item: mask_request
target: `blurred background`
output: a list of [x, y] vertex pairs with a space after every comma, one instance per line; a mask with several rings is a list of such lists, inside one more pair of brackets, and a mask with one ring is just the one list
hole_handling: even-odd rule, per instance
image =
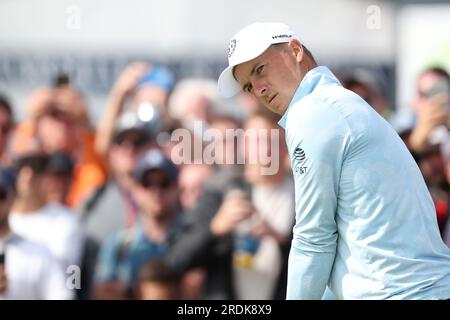
[[[295, 215], [293, 178], [283, 132], [278, 125], [279, 116], [266, 112], [252, 96], [244, 93], [226, 101], [218, 95], [216, 81], [221, 71], [226, 67], [228, 42], [237, 31], [254, 22], [284, 22], [294, 29], [320, 65], [328, 66], [346, 88], [357, 93], [393, 126], [411, 152], [423, 174], [436, 208], [436, 224], [445, 243], [450, 244], [450, 1], [280, 0], [164, 0], [69, 0], [0, 0], [0, 299], [285, 299], [287, 263]], [[243, 141], [225, 138], [228, 129], [260, 130], [266, 134]], [[260, 159], [253, 164], [247, 159], [257, 154], [269, 155], [270, 165], [279, 169], [270, 176], [260, 173], [269, 165]], [[233, 161], [208, 163], [200, 147], [210, 147], [217, 159]], [[213, 128], [220, 138], [210, 141], [205, 133]], [[169, 140], [181, 132], [187, 134], [182, 141]], [[182, 154], [176, 152], [182, 143], [185, 147]], [[238, 163], [239, 154], [246, 161]]]
[[408, 103], [415, 77], [420, 70], [429, 64], [438, 62], [449, 66], [450, 9], [448, 1], [358, 1], [346, 0], [290, 1], [286, 0], [272, 1], [249, 0], [244, 2], [236, 0], [224, 1], [190, 0], [147, 1], [131, 0], [126, 2], [101, 0], [96, 1], [82, 0], [1, 0], [0, 5], [0, 86], [9, 93], [11, 99], [17, 110], [17, 117], [22, 118], [24, 101], [31, 88], [51, 81], [55, 73], [61, 71], [68, 73], [72, 81], [85, 93], [89, 100], [89, 112], [97, 120], [106, 95], [114, 80], [129, 61], [139, 59], [165, 63], [171, 67], [179, 78], [202, 75], [216, 78], [226, 63], [225, 53], [229, 39], [237, 30], [254, 21], [283, 21], [298, 31], [305, 44], [310, 48], [320, 62], [344, 71], [359, 66], [374, 70], [393, 107], [404, 108]]

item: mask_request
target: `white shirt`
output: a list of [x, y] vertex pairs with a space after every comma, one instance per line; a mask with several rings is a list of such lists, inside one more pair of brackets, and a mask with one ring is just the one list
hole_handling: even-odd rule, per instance
[[62, 267], [56, 259], [45, 247], [32, 242], [14, 233], [10, 233], [6, 238], [0, 240], [0, 246], [5, 248], [5, 269], [8, 287], [4, 293], [0, 293], [0, 300], [51, 300], [55, 299], [60, 300], [72, 299], [74, 296], [74, 291], [69, 290], [66, 286], [66, 276]]
[[81, 256], [84, 242], [84, 238], [79, 218], [66, 207], [56, 204], [49, 204], [42, 208], [34, 212], [21, 213], [17, 212], [11, 212], [9, 216], [9, 222], [12, 230], [18, 234], [30, 240], [43, 245], [48, 248], [53, 255], [59, 260], [64, 268], [66, 268], [71, 265], [75, 265], [80, 266]]
[[369, 105], [360, 97], [351, 91], [344, 89], [328, 68], [322, 66], [310, 70], [304, 77], [280, 123], [286, 130], [286, 140], [291, 159], [295, 183], [296, 220], [289, 261], [288, 282], [288, 299], [321, 299], [327, 283], [338, 299], [450, 299], [450, 251], [443, 242], [439, 232], [434, 205], [420, 171], [409, 151], [393, 128]]
[[281, 184], [274, 186], [252, 186], [252, 202], [256, 207], [259, 214], [265, 221], [269, 223], [271, 227], [275, 229], [279, 234], [288, 236], [291, 233], [295, 217], [294, 200], [294, 183], [291, 176], [285, 178]]

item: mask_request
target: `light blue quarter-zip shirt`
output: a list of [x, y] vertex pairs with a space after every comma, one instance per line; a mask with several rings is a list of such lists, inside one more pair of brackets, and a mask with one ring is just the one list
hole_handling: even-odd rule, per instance
[[321, 66], [309, 71], [302, 81], [279, 124], [286, 129], [286, 140], [291, 159], [295, 183], [296, 220], [289, 262], [287, 299], [321, 299], [327, 284], [338, 299], [450, 299], [450, 251], [443, 242], [439, 232], [434, 205], [418, 167], [404, 144], [393, 128], [360, 97], [342, 86], [328, 68]]

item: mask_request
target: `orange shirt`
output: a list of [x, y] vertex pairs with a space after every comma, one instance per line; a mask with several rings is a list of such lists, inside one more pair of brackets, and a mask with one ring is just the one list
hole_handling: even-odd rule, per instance
[[[71, 207], [76, 207], [97, 188], [104, 184], [107, 178], [106, 168], [103, 159], [95, 151], [94, 147], [95, 139], [95, 132], [83, 128], [79, 130], [78, 139], [78, 150], [72, 155], [75, 161], [72, 182], [66, 202]], [[12, 147], [12, 154], [19, 154], [26, 151], [34, 138], [35, 132], [33, 122], [24, 122], [17, 126]]]
[[107, 174], [105, 165], [103, 159], [95, 151], [94, 142], [95, 144], [95, 133], [84, 130], [81, 135], [81, 143], [83, 147], [80, 158], [76, 161], [73, 174], [73, 180], [67, 199], [67, 204], [71, 207], [75, 207], [79, 204], [96, 189], [105, 183], [107, 179]]

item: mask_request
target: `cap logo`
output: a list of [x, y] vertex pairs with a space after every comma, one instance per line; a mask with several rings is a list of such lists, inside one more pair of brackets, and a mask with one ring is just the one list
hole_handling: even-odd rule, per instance
[[286, 34], [279, 34], [281, 35], [276, 35], [272, 36], [272, 39], [275, 40], [282, 38], [292, 38], [292, 35]]
[[230, 58], [233, 54], [235, 50], [236, 46], [236, 40], [234, 39], [232, 39], [229, 44], [228, 51], [228, 57]]

